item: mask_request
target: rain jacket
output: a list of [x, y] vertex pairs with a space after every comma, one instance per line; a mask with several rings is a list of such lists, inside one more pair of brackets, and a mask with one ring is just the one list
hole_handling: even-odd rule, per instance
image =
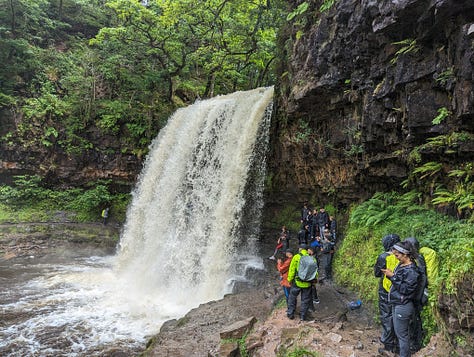
[[283, 286], [287, 287], [291, 287], [291, 285], [287, 278], [288, 278], [288, 273], [290, 264], [292, 260], [292, 259], [287, 258], [286, 260], [280, 263], [279, 261], [277, 264], [277, 269], [280, 273], [281, 274], [281, 278], [280, 285]]
[[389, 302], [393, 305], [402, 305], [414, 300], [417, 291], [419, 279], [419, 274], [418, 269], [414, 263], [405, 266], [399, 265], [395, 268], [394, 274], [390, 279], [392, 286], [389, 293]]

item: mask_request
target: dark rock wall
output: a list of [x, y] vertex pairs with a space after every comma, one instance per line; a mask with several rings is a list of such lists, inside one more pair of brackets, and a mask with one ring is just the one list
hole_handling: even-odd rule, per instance
[[[14, 175], [36, 174], [44, 177], [46, 182], [53, 185], [78, 186], [83, 186], [90, 182], [100, 179], [111, 179], [118, 191], [130, 191], [142, 166], [142, 159], [136, 155], [127, 153], [122, 153], [122, 149], [128, 145], [121, 143], [120, 137], [110, 136], [101, 136], [96, 132], [89, 130], [86, 135], [91, 144], [91, 148], [81, 152], [67, 153], [60, 146], [53, 143], [51, 147], [41, 146], [43, 147], [22, 145], [14, 141], [0, 140], [0, 183], [10, 183]], [[0, 138], [17, 131], [15, 114], [7, 110], [0, 110]]]
[[[367, 197], [378, 191], [397, 189], [409, 171], [408, 154], [416, 146], [424, 143], [427, 138], [460, 130], [472, 133], [474, 129], [473, 65], [474, 61], [474, 1], [446, 0], [336, 0], [335, 6], [322, 14], [318, 11], [321, 1], [308, 1], [310, 8], [283, 31], [280, 41], [281, 59], [276, 105], [277, 110], [273, 124], [272, 155], [270, 162], [271, 190], [269, 201], [276, 201], [282, 197], [296, 201], [311, 198], [316, 201], [347, 204]], [[472, 160], [474, 152], [471, 144], [465, 143], [448, 156], [433, 152], [437, 160], [452, 162]], [[437, 126], [432, 123], [442, 107], [453, 113]], [[302, 1], [292, 1], [293, 9]]]

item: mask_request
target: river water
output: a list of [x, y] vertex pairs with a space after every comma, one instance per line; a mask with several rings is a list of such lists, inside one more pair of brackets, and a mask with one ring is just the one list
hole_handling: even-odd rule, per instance
[[176, 112], [152, 144], [128, 211], [117, 254], [113, 256], [76, 248], [41, 257], [19, 258], [0, 261], [0, 356], [104, 356], [117, 349], [132, 354], [143, 349], [148, 338], [157, 332], [164, 321], [181, 316], [201, 303], [221, 298], [226, 293], [231, 292], [236, 282], [247, 281], [247, 270], [264, 269], [257, 247], [266, 161], [266, 154], [273, 88], [264, 88], [246, 92], [239, 92], [199, 102]]

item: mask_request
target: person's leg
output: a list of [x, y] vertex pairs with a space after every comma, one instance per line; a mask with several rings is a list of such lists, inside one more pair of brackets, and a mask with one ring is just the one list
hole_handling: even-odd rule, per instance
[[395, 305], [392, 310], [394, 329], [399, 342], [400, 353], [400, 357], [411, 357], [410, 344], [410, 322], [414, 309], [413, 304], [414, 303], [410, 302], [404, 305]]
[[388, 301], [388, 293], [384, 290], [379, 292], [379, 301], [378, 305], [379, 307], [380, 319], [382, 327], [382, 333], [380, 339], [381, 343], [384, 345], [384, 349], [389, 351], [393, 351], [398, 348], [398, 342], [394, 330], [392, 316], [392, 307]]
[[331, 253], [326, 254], [327, 258], [325, 259], [327, 259], [325, 267], [325, 274], [327, 279], [331, 280], [332, 278], [332, 258], [333, 254]]
[[329, 278], [327, 274], [327, 269], [329, 253], [322, 253], [321, 256], [321, 264], [320, 271], [324, 273], [323, 274], [322, 280], [330, 279]]
[[312, 299], [313, 303], [318, 304], [320, 303], [317, 291], [316, 285], [314, 282], [311, 287], [312, 293]]
[[312, 302], [311, 288], [309, 287], [307, 288], [302, 288], [301, 291], [301, 309], [300, 314], [301, 320], [305, 320], [306, 319], [308, 314], [308, 310]]
[[410, 348], [413, 354], [414, 353], [421, 349], [422, 345], [423, 333], [421, 315], [422, 308], [421, 304], [415, 304], [413, 313], [410, 326]]
[[289, 293], [290, 288], [285, 286], [282, 286], [283, 290], [287, 303], [288, 305]]
[[294, 285], [292, 285], [289, 292], [288, 304], [287, 315], [291, 320], [292, 318], [293, 320], [296, 309], [297, 302], [297, 298], [300, 292], [300, 288]]
[[324, 234], [325, 228], [325, 226], [323, 225], [321, 226], [319, 226], [319, 230], [321, 239], [322, 239], [326, 236]]

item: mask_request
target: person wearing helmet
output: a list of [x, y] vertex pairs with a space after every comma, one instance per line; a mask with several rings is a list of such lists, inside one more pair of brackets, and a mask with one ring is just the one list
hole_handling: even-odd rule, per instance
[[382, 325], [382, 332], [380, 340], [383, 345], [379, 352], [383, 353], [383, 351], [396, 352], [398, 348], [398, 343], [393, 324], [392, 313], [392, 308], [388, 300], [388, 295], [391, 285], [391, 281], [383, 274], [382, 269], [389, 269], [393, 271], [398, 262], [392, 252], [392, 248], [396, 243], [400, 242], [400, 237], [396, 234], [388, 234], [382, 238], [382, 244], [384, 249], [383, 253], [379, 255], [374, 266], [374, 273], [375, 277], [380, 278], [378, 293], [379, 297], [379, 302], [378, 302], [381, 325]]

